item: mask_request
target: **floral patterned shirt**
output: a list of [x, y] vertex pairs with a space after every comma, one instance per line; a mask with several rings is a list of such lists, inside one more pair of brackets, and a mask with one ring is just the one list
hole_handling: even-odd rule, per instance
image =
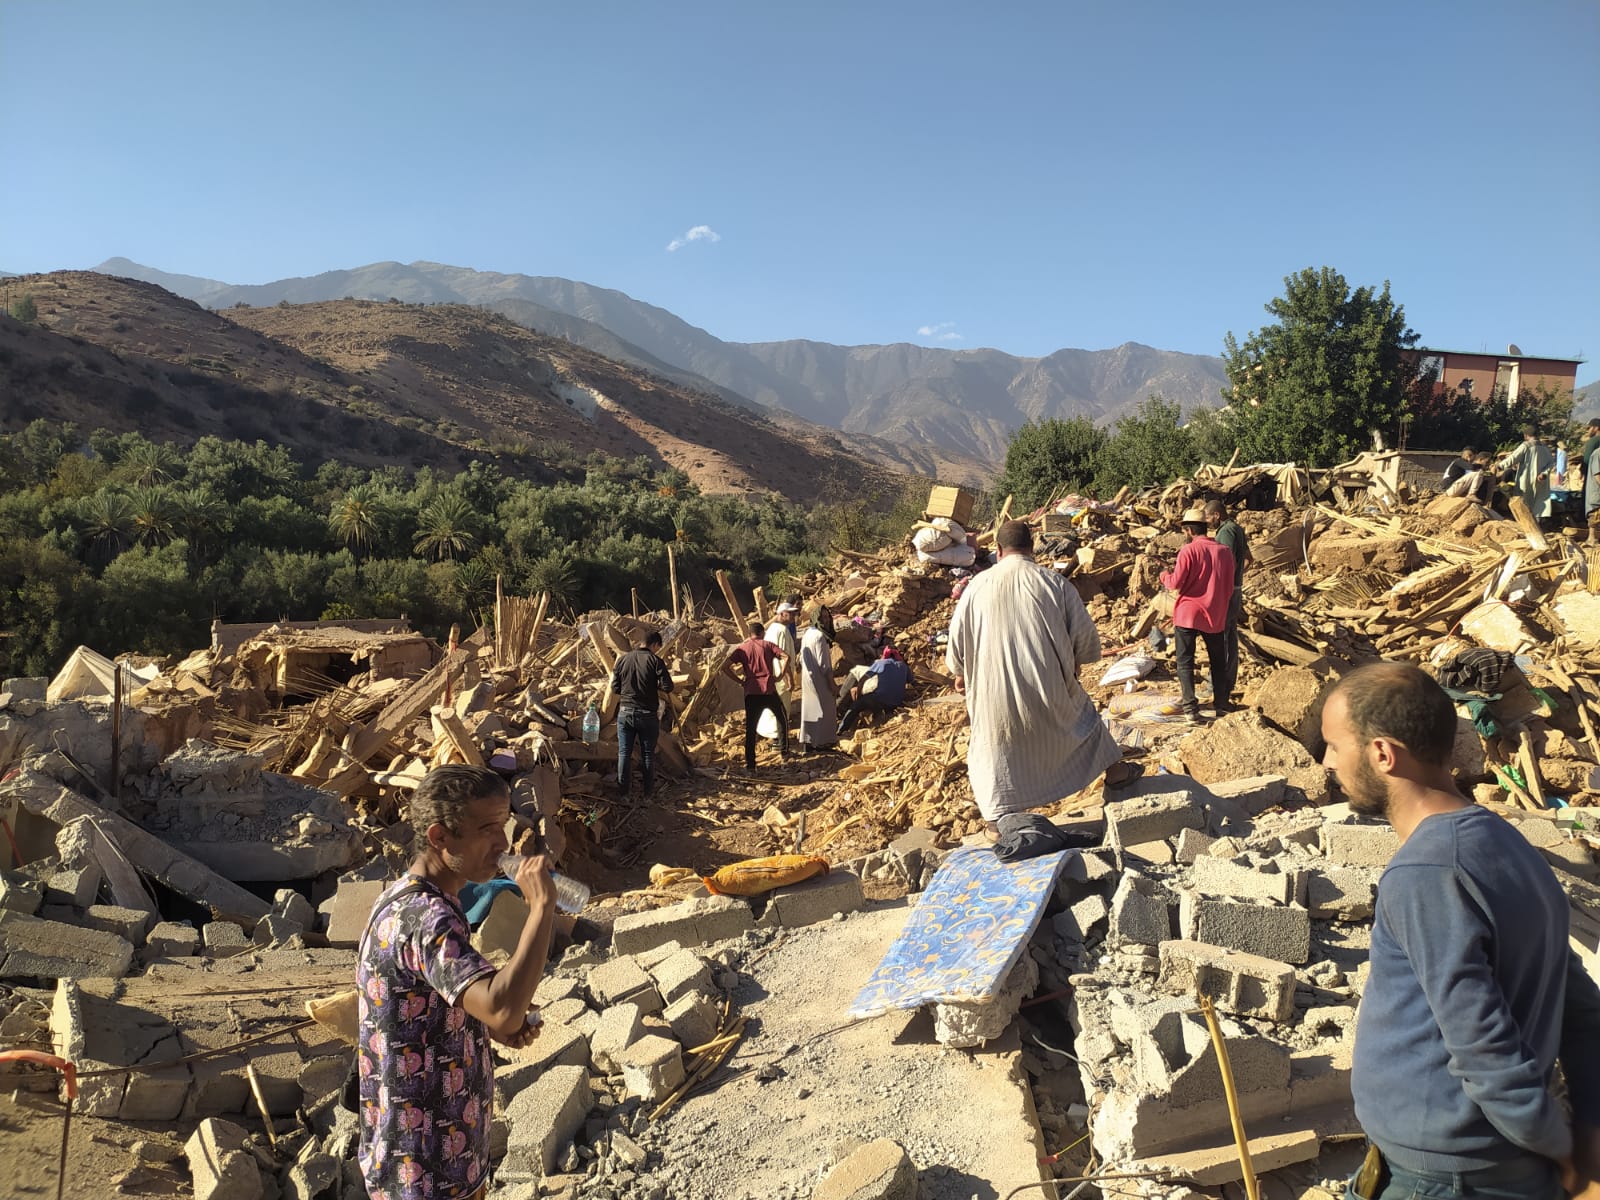
[[374, 910], [403, 888], [414, 890], [387, 906], [367, 931], [358, 950], [360, 1127], [359, 1164], [372, 1200], [463, 1200], [474, 1195], [486, 1180], [490, 1163], [488, 1136], [493, 1104], [493, 1069], [487, 1028], [457, 1003], [470, 985], [495, 969], [470, 945], [470, 930], [459, 901], [426, 881], [407, 875], [381, 893]]

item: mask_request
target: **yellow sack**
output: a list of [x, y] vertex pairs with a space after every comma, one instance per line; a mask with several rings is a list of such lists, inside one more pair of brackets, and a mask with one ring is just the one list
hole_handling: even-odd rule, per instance
[[352, 988], [331, 995], [310, 1000], [305, 1005], [307, 1015], [351, 1045], [359, 1045], [358, 1018], [359, 995], [357, 990]]
[[702, 877], [702, 882], [710, 893], [717, 895], [753, 896], [827, 872], [829, 863], [820, 856], [791, 854], [742, 861], [722, 867], [712, 875]]

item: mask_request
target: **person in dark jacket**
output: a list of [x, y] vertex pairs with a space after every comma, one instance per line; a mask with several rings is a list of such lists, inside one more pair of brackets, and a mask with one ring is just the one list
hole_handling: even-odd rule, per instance
[[658, 653], [663, 641], [659, 632], [650, 631], [639, 646], [617, 658], [610, 684], [619, 698], [617, 788], [624, 797], [630, 790], [632, 753], [635, 745], [639, 748], [644, 796], [650, 795], [654, 781], [653, 759], [660, 730], [659, 706], [661, 693], [671, 693], [673, 686], [671, 676]]

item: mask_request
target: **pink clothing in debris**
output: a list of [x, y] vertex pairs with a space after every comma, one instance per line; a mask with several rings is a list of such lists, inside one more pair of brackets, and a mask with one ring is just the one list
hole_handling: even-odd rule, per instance
[[1207, 536], [1194, 538], [1180, 550], [1173, 569], [1161, 576], [1162, 585], [1177, 594], [1174, 615], [1175, 626], [1207, 633], [1220, 633], [1226, 628], [1228, 611], [1234, 587], [1235, 565], [1231, 550]]

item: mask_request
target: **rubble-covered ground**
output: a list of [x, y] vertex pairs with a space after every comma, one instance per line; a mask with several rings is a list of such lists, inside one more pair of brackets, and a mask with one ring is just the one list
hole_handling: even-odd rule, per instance
[[[1562, 534], [1535, 535], [1464, 499], [1304, 504], [1240, 512], [1256, 556], [1247, 578], [1243, 709], [1195, 731], [1176, 723], [1171, 657], [1145, 637], [1159, 622], [1157, 577], [1183, 540], [1170, 521], [1193, 495], [1270, 497], [1283, 475], [1249, 467], [1119, 504], [1039, 513], [1040, 561], [1071, 574], [1101, 631], [1107, 658], [1082, 673], [1118, 739], [1147, 772], [1131, 790], [1066, 796], [1051, 814], [1101, 847], [1071, 856], [1001, 1005], [977, 1024], [999, 1035], [970, 1048], [946, 1015], [913, 1012], [850, 1024], [844, 1010], [950, 849], [979, 830], [964, 769], [966, 716], [944, 673], [942, 643], [961, 576], [908, 548], [842, 558], [804, 588], [838, 614], [837, 673], [873, 657], [880, 623], [914, 668], [907, 706], [871, 717], [834, 751], [780, 761], [769, 744], [754, 775], [743, 773], [741, 696], [718, 668], [751, 615], [595, 613], [563, 623], [536, 600], [501, 599], [494, 624], [449, 647], [397, 628], [220, 628], [213, 646], [131, 684], [119, 712], [105, 695], [51, 696], [44, 680], [10, 680], [1, 695], [0, 1048], [53, 1050], [85, 1073], [74, 1111], [66, 1195], [357, 1198], [352, 1117], [337, 1105], [350, 1049], [304, 1005], [345, 988], [372, 897], [410, 858], [405, 797], [432, 765], [482, 761], [511, 781], [522, 848], [541, 842], [596, 890], [539, 993], [546, 1031], [498, 1067], [495, 1195], [605, 1197], [1001, 1196], [1027, 1180], [1105, 1172], [1104, 1195], [1243, 1195], [1217, 1063], [1198, 997], [1215, 1001], [1265, 1196], [1337, 1196], [1350, 1166], [1349, 1054], [1377, 879], [1395, 844], [1390, 830], [1346, 811], [1319, 767], [1318, 697], [1349, 666], [1382, 656], [1422, 661], [1463, 693], [1454, 768], [1463, 789], [1509, 818], [1549, 860], [1572, 900], [1574, 945], [1598, 971], [1600, 571]], [[678, 718], [662, 742], [655, 796], [618, 793], [613, 726], [586, 744], [580, 727], [616, 656], [646, 626], [664, 629]], [[1, 1063], [0, 1144], [12, 1150], [18, 1195], [52, 1194], [61, 1125], [55, 1075], [38, 1065]], [[801, 848], [834, 864], [829, 874], [753, 900], [708, 896], [696, 877], [735, 859]], [[486, 954], [504, 953], [520, 922], [520, 900], [502, 895], [478, 935]], [[1491, 678], [1462, 668], [1473, 648], [1497, 649]]]

